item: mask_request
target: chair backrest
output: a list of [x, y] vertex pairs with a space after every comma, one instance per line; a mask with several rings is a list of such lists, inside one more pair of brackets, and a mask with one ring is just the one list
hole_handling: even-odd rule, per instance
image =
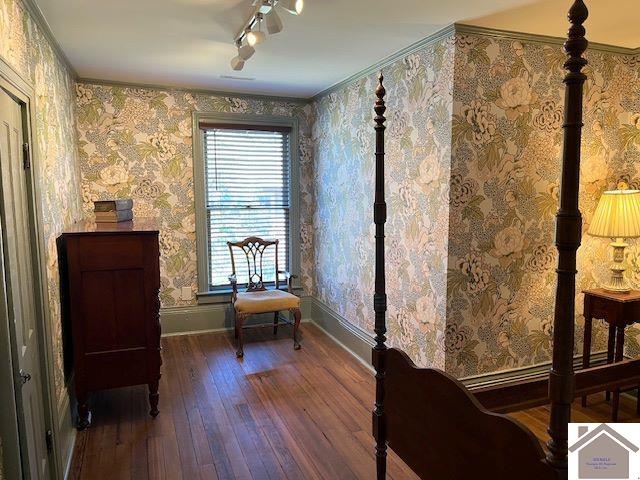
[[263, 260], [271, 260], [265, 257], [265, 251], [269, 247], [275, 247], [274, 269], [275, 287], [279, 289], [278, 262], [278, 239], [272, 240], [266, 240], [259, 237], [252, 236], [238, 242], [227, 242], [231, 256], [232, 274], [237, 275], [233, 248], [241, 249], [244, 254], [246, 261], [248, 278], [246, 291], [262, 291], [266, 290], [265, 281], [265, 272], [271, 271], [267, 265], [263, 265]]

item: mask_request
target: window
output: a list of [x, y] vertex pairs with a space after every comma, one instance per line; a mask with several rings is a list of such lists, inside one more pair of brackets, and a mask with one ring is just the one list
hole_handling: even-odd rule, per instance
[[[297, 224], [293, 188], [295, 158], [293, 145], [297, 137], [294, 132], [294, 123], [290, 118], [276, 123], [228, 122], [200, 118], [198, 122], [198, 142], [194, 165], [196, 184], [200, 183], [202, 188], [200, 196], [196, 185], [198, 248], [198, 258], [200, 294], [205, 294], [228, 289], [231, 263], [227, 241], [238, 241], [250, 236], [258, 236], [268, 239], [279, 238], [278, 255], [279, 268], [294, 272], [297, 243], [291, 233]], [[271, 246], [265, 253], [264, 281], [273, 282], [275, 278], [274, 261], [275, 249]], [[239, 284], [247, 281], [244, 256], [239, 250], [234, 252]]]

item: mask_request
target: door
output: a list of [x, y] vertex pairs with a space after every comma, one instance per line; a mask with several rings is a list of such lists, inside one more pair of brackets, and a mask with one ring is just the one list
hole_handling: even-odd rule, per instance
[[24, 161], [22, 107], [0, 87], [0, 166], [2, 249], [4, 264], [4, 287], [6, 291], [9, 326], [12, 347], [18, 426], [23, 477], [34, 480], [49, 478], [42, 391], [42, 382], [39, 360], [31, 242], [28, 208], [27, 178]]

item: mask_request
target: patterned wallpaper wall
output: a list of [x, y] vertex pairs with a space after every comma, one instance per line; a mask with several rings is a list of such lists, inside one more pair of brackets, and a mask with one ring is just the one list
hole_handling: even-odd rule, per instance
[[[387, 227], [387, 264], [388, 320], [390, 342], [408, 352], [416, 362], [444, 367], [444, 350], [442, 346], [445, 339], [449, 180], [450, 174], [454, 42], [452, 36], [426, 47], [385, 69], [385, 84], [388, 94], [386, 160], [387, 201], [389, 208]], [[314, 125], [316, 209], [315, 221], [315, 262], [318, 298], [350, 322], [369, 332], [373, 332], [374, 229], [373, 225], [374, 155], [373, 105], [376, 75], [371, 75], [321, 99], [316, 105], [316, 121]]]
[[[311, 105], [217, 96], [190, 92], [85, 84], [77, 84], [76, 106], [84, 209], [86, 217], [92, 214], [94, 200], [117, 197], [132, 197], [134, 201], [134, 215], [160, 218], [161, 266], [161, 299], [163, 307], [194, 305], [197, 281], [192, 146], [192, 111], [295, 116], [299, 119], [301, 231], [301, 280], [306, 291], [313, 291], [312, 264], [313, 239], [311, 223], [314, 201], [312, 178], [312, 147], [310, 135]], [[189, 287], [193, 294], [189, 301], [181, 300], [181, 287]]]
[[[556, 250], [552, 240], [557, 203], [563, 106], [563, 54], [559, 45], [522, 42], [456, 33], [454, 37], [424, 48], [385, 69], [388, 90], [387, 133], [387, 198], [390, 203], [387, 244], [390, 342], [406, 350], [417, 364], [440, 366], [460, 377], [549, 361], [554, 299]], [[374, 79], [371, 75], [319, 100], [314, 128], [316, 201], [316, 288], [318, 297], [350, 322], [372, 332], [373, 244], [372, 206], [373, 178], [373, 142], [372, 111]], [[623, 179], [638, 187], [640, 131], [639, 57], [591, 51], [586, 88], [581, 207], [586, 231], [600, 193]], [[578, 290], [594, 286], [608, 275], [608, 242], [585, 235], [579, 256]], [[640, 250], [633, 244], [628, 257], [633, 282], [640, 287]], [[582, 349], [582, 294], [577, 295], [577, 351]], [[605, 348], [605, 330], [594, 328], [594, 348]], [[636, 328], [627, 337], [627, 349], [639, 353]]]
[[51, 340], [55, 357], [54, 373], [59, 407], [65, 396], [62, 354], [58, 269], [55, 239], [63, 229], [82, 217], [80, 205], [79, 176], [77, 162], [74, 105], [75, 94], [72, 79], [66, 67], [56, 56], [46, 37], [18, 0], [0, 0], [0, 55], [35, 89], [35, 118], [33, 122], [36, 146], [39, 156], [37, 164], [42, 196], [42, 214], [44, 221], [51, 330], [53, 334]]
[[[558, 198], [562, 136], [564, 56], [559, 46], [496, 39], [484, 36], [457, 34], [456, 41], [453, 108], [447, 314], [446, 359], [447, 370], [458, 377], [540, 363], [550, 359], [555, 286], [556, 249], [553, 243], [554, 220]], [[640, 163], [640, 92], [638, 88], [639, 58], [591, 50], [588, 55], [587, 81], [585, 89], [584, 127], [580, 206], [584, 219], [584, 236], [578, 259], [578, 292], [608, 277], [608, 241], [585, 235], [602, 190], [614, 188], [620, 179], [638, 186]], [[629, 258], [634, 281], [640, 280], [640, 251], [632, 247]], [[582, 295], [577, 293], [577, 350], [581, 352], [582, 330]], [[606, 332], [599, 328], [594, 331], [595, 348], [606, 348]], [[638, 342], [630, 334], [627, 346], [635, 348]]]

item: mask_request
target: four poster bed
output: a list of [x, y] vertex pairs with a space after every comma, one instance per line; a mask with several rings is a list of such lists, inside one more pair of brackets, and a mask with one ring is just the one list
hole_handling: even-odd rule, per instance
[[[388, 445], [420, 478], [432, 480], [492, 479], [553, 480], [567, 478], [567, 425], [571, 417], [571, 405], [575, 397], [617, 387], [635, 386], [640, 382], [640, 360], [630, 360], [573, 372], [576, 253], [581, 240], [581, 217], [578, 204], [583, 85], [587, 76], [581, 71], [588, 63], [582, 56], [588, 45], [583, 24], [589, 14], [583, 0], [575, 0], [568, 15], [571, 25], [566, 42], [564, 136], [559, 210], [556, 216], [555, 240], [558, 251], [557, 281], [554, 318], [552, 366], [548, 378], [516, 381], [496, 386], [469, 389], [447, 374], [434, 368], [417, 368], [404, 352], [386, 346], [386, 311], [384, 226], [386, 219], [386, 205], [384, 195], [384, 173], [385, 91], [381, 74], [376, 92], [375, 112], [376, 152], [374, 217], [376, 252], [374, 309], [376, 341], [372, 356], [376, 375], [376, 400], [373, 415], [373, 433], [376, 440], [376, 467], [378, 480], [386, 479], [386, 451]], [[546, 454], [537, 438], [528, 428], [503, 413], [544, 405], [551, 403], [548, 450]]]

